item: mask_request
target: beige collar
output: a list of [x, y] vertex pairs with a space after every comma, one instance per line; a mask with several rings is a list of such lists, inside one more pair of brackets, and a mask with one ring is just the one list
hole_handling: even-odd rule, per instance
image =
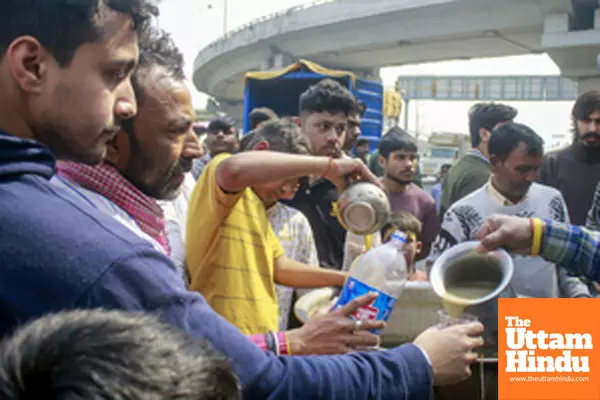
[[[503, 195], [493, 186], [492, 182], [492, 178], [491, 176], [486, 184], [486, 190], [489, 195], [496, 201], [503, 206], [510, 206], [518, 204], [519, 203], [514, 203]], [[521, 200], [522, 201], [526, 199], [528, 195], [527, 193]]]

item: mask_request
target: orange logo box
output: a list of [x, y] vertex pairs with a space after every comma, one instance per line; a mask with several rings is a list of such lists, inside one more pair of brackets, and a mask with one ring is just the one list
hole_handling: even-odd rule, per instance
[[520, 299], [499, 299], [498, 322], [498, 338], [499, 400], [600, 400], [600, 299]]

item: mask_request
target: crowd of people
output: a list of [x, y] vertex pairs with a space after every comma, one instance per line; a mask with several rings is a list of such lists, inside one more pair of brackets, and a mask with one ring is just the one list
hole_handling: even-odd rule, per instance
[[[520, 294], [533, 297], [589, 297], [594, 295], [600, 267], [600, 235], [569, 223], [582, 224], [581, 206], [587, 203], [589, 227], [599, 226], [600, 176], [592, 178], [600, 145], [600, 92], [582, 94], [573, 108], [574, 145], [560, 153], [543, 157], [543, 140], [526, 125], [515, 122], [516, 110], [503, 104], [476, 104], [468, 115], [473, 150], [445, 172], [436, 200], [418, 186], [418, 147], [412, 136], [397, 127], [384, 134], [375, 154], [368, 154], [369, 143], [359, 138], [365, 106], [335, 80], [325, 79], [301, 93], [297, 115], [280, 116], [265, 107], [251, 113], [251, 131], [241, 137], [233, 119], [219, 116], [202, 132], [194, 131], [194, 109], [183, 71], [183, 57], [169, 36], [155, 24], [156, 6], [142, 0], [7, 0], [0, 16], [0, 252], [3, 261], [0, 285], [0, 397], [8, 399], [83, 397], [93, 399], [219, 399], [254, 398], [343, 399], [430, 398], [433, 388], [469, 378], [484, 327], [478, 322], [444, 328], [430, 327], [411, 342], [392, 349], [372, 350], [381, 340], [371, 332], [385, 327], [384, 321], [354, 321], [348, 317], [374, 300], [377, 294], [367, 294], [336, 310], [327, 307], [303, 324], [294, 321], [293, 302], [309, 289], [344, 286], [352, 259], [364, 250], [341, 225], [333, 209], [340, 193], [354, 181], [366, 181], [386, 189], [394, 213], [376, 241], [384, 244], [397, 228], [407, 233], [406, 257], [410, 279], [427, 281], [427, 271], [417, 268], [419, 259], [431, 265], [442, 252], [462, 241], [481, 238], [481, 252], [503, 246], [515, 252], [515, 287]], [[572, 194], [573, 180], [593, 187]]]

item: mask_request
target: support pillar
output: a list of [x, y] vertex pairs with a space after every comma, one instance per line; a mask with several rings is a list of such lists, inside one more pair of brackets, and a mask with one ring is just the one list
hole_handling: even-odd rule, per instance
[[593, 90], [600, 91], [600, 76], [595, 76], [591, 77], [583, 77], [578, 79], [578, 91], [579, 95], [580, 95], [588, 91]]

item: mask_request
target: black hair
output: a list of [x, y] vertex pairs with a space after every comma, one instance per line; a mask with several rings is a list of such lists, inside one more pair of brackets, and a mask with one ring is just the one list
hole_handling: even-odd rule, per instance
[[396, 212], [392, 212], [388, 220], [388, 221], [380, 231], [382, 239], [386, 237], [390, 232], [393, 228], [394, 231], [399, 230], [408, 234], [413, 233], [417, 239], [420, 238], [422, 231], [422, 224], [420, 220], [415, 216], [411, 213], [403, 211], [398, 211]]
[[0, 398], [7, 400], [45, 399], [52, 400], [87, 399], [91, 400], [144, 399], [167, 400], [215, 400], [240, 399], [240, 386], [229, 362], [224, 356], [214, 350], [210, 344], [183, 331], [160, 322], [152, 316], [118, 311], [88, 310], [76, 310], [46, 316], [22, 327], [0, 344]]
[[260, 141], [267, 141], [269, 144], [269, 150], [294, 154], [310, 155], [308, 143], [303, 135], [299, 126], [291, 121], [276, 119], [267, 122], [259, 128], [251, 132], [251, 138], [245, 142], [245, 147], [240, 147], [242, 151], [248, 151], [253, 149]]
[[379, 151], [379, 155], [387, 159], [392, 152], [402, 150], [413, 152], [417, 152], [418, 148], [416, 140], [405, 131], [397, 126], [389, 130], [382, 138], [378, 147]]
[[207, 130], [208, 133], [213, 133], [217, 132], [221, 130], [227, 132], [233, 128], [235, 128], [236, 123], [235, 120], [228, 116], [222, 116], [224, 117], [219, 117], [210, 121]]
[[440, 166], [440, 170], [445, 169], [445, 168], [449, 169], [453, 166], [451, 165], [453, 164], [445, 163]]
[[253, 109], [249, 116], [249, 122], [250, 130], [255, 130], [260, 123], [279, 118], [277, 115], [271, 108], [262, 107]]
[[366, 144], [370, 144], [370, 140], [368, 139], [364, 139], [364, 138], [362, 139], [358, 139], [356, 143], [357, 148], [359, 146], [361, 146]]
[[580, 121], [588, 119], [590, 115], [597, 111], [600, 111], [600, 91], [589, 91], [584, 93], [578, 97], [572, 109], [572, 116], [575, 121], [579, 120]]
[[576, 141], [580, 138], [580, 133], [578, 132], [577, 121], [584, 121], [588, 119], [590, 115], [597, 111], [600, 111], [600, 92], [592, 90], [584, 93], [578, 97], [572, 109], [573, 136], [573, 140]]
[[296, 124], [298, 124], [298, 116], [284, 116], [280, 118], [284, 120], [286, 120], [292, 122]]
[[367, 109], [367, 107], [365, 103], [361, 101], [357, 101], [357, 105], [356, 109], [362, 118], [362, 115], [363, 117]]
[[[160, 75], [180, 81], [185, 80], [184, 65], [184, 59], [182, 54], [172, 39], [170, 34], [156, 26], [150, 26], [139, 36], [139, 60], [137, 68], [133, 72], [131, 80], [138, 104], [144, 93], [144, 86], [141, 82], [145, 74], [156, 67], [160, 68]], [[157, 77], [152, 75], [152, 79], [155, 81]]]
[[48, 50], [61, 66], [68, 66], [77, 50], [84, 44], [101, 41], [105, 32], [105, 27], [103, 23], [105, 10], [109, 9], [123, 14], [132, 18], [135, 31], [140, 33], [144, 31], [152, 16], [158, 15], [158, 8], [146, 0], [2, 0], [0, 6], [0, 59], [3, 57], [11, 43], [20, 36], [30, 35], [36, 39]]
[[[150, 77], [147, 74], [151, 71], [158, 71], [160, 77], [167, 77], [182, 81], [186, 78], [183, 67], [184, 63], [183, 56], [168, 33], [154, 25], [148, 25], [147, 29], [139, 35], [139, 62], [131, 77], [131, 82], [136, 98], [138, 105], [142, 103], [145, 91], [144, 78]], [[121, 126], [126, 133], [132, 138], [134, 117], [127, 120], [121, 121]], [[152, 75], [152, 82], [156, 83], [157, 76]]]
[[299, 104], [300, 115], [307, 113], [327, 112], [331, 114], [342, 113], [346, 116], [348, 116], [359, 112], [358, 104], [351, 92], [336, 81], [328, 78], [321, 81], [317, 84], [312, 86], [300, 95]]
[[471, 107], [468, 113], [469, 119], [469, 128], [472, 147], [478, 147], [481, 141], [480, 129], [485, 129], [491, 132], [498, 123], [512, 121], [517, 115], [518, 111], [514, 108], [508, 105], [497, 103], [477, 103]]
[[241, 151], [244, 151], [244, 149], [249, 149], [248, 146], [253, 139], [255, 135], [255, 131], [251, 131], [249, 132], [240, 139], [239, 147]]
[[493, 131], [488, 147], [489, 154], [494, 156], [501, 160], [506, 160], [513, 151], [518, 148], [519, 144], [523, 142], [527, 145], [528, 150], [528, 154], [532, 155], [537, 154], [543, 154], [544, 148], [544, 140], [530, 128], [523, 124], [513, 122], [509, 122], [501, 125]]

